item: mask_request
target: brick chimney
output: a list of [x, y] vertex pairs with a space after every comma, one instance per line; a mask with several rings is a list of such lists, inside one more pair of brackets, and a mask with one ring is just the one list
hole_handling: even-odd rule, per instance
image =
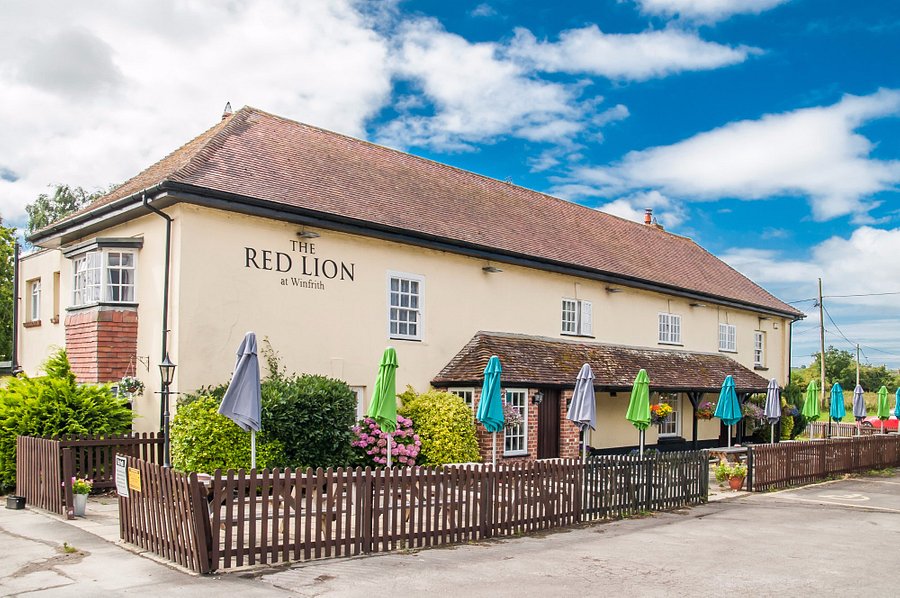
[[651, 225], [653, 221], [652, 210], [652, 208], [646, 208], [645, 210], [644, 223], [646, 225]]

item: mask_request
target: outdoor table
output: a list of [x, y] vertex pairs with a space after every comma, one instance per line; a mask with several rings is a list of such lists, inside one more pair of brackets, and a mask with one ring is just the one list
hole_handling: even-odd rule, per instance
[[725, 463], [729, 462], [738, 463], [741, 461], [741, 456], [746, 456], [748, 450], [747, 447], [741, 446], [734, 446], [732, 447], [719, 447], [708, 449], [711, 456], [717, 459], [721, 463]]

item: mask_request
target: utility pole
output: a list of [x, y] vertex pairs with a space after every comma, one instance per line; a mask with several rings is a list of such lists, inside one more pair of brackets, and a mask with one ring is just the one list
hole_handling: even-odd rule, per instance
[[[824, 408], [825, 400], [825, 351], [824, 328], [824, 307], [823, 302], [822, 279], [818, 278], [818, 300], [820, 316], [820, 338], [821, 358], [820, 362], [821, 368], [821, 387], [820, 391], [821, 403]], [[831, 436], [831, 419], [829, 413], [828, 422], [828, 435]]]

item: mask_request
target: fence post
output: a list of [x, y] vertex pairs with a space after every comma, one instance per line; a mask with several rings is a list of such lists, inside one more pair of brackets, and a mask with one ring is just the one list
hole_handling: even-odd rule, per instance
[[363, 471], [362, 490], [361, 500], [363, 505], [363, 527], [361, 537], [362, 544], [361, 549], [364, 554], [371, 553], [372, 549], [374, 520], [374, 481], [373, 476], [378, 474], [377, 469], [373, 471], [368, 467]]
[[73, 494], [72, 481], [75, 476], [75, 467], [73, 451], [71, 448], [62, 448], [62, 483], [64, 490], [64, 507], [67, 519], [75, 519], [74, 508], [74, 499]]
[[218, 562], [213, 563], [210, 548], [212, 544], [212, 534], [209, 507], [206, 498], [206, 488], [198, 479], [196, 473], [191, 473], [188, 478], [190, 493], [191, 517], [193, 518], [196, 537], [196, 549], [201, 575], [218, 569]]
[[747, 489], [752, 492], [754, 490], [753, 486], [754, 472], [754, 447], [748, 447], [747, 460], [747, 467], [748, 471], [747, 476]]
[[481, 518], [481, 539], [492, 537], [493, 523], [493, 519], [492, 515], [493, 511], [494, 490], [494, 477], [493, 468], [481, 470], [481, 506], [480, 510]]

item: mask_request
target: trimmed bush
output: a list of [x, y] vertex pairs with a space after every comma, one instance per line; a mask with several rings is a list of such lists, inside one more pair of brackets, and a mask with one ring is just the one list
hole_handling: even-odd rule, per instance
[[[171, 454], [174, 467], [180, 471], [212, 473], [217, 469], [251, 469], [251, 435], [237, 426], [234, 422], [218, 413], [220, 399], [213, 397], [194, 396], [188, 403], [180, 405], [173, 419], [171, 429]], [[264, 430], [257, 434], [257, 469], [280, 466], [283, 461], [283, 451], [281, 445], [272, 439]]]
[[49, 358], [43, 367], [45, 376], [31, 378], [23, 375], [17, 378], [10, 378], [5, 388], [0, 389], [0, 490], [13, 487], [15, 483], [16, 436], [52, 437], [67, 434], [96, 435], [120, 434], [130, 432], [133, 415], [127, 405], [127, 400], [114, 397], [108, 385], [77, 384], [65, 351], [60, 350]]
[[782, 415], [780, 421], [781, 427], [781, 431], [780, 440], [790, 440], [792, 437], [792, 433], [794, 426], [794, 420], [793, 416], [789, 415]]
[[262, 387], [263, 405], [262, 428], [270, 438], [276, 439], [283, 445], [285, 461], [283, 465], [294, 467], [336, 467], [349, 465], [355, 459], [351, 443], [354, 439], [352, 428], [356, 422], [356, 395], [345, 382], [317, 375], [269, 378], [264, 381]]
[[418, 395], [410, 386], [400, 395], [403, 405], [399, 413], [411, 419], [421, 442], [421, 450], [418, 461], [424, 465], [439, 465], [451, 463], [476, 462], [481, 460], [475, 432], [475, 426], [472, 411], [460, 397], [451, 393], [438, 391], [433, 389]]

